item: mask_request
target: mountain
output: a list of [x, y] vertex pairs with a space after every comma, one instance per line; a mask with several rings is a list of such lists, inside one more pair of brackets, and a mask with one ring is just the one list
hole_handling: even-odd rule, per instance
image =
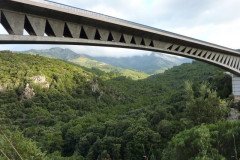
[[65, 60], [71, 60], [79, 57], [80, 55], [76, 53], [69, 49], [64, 49], [57, 47], [55, 48], [41, 50], [37, 50], [33, 49], [26, 51], [24, 51], [24, 53], [31, 54], [35, 55], [38, 54], [42, 56], [54, 58]]
[[[140, 56], [126, 57], [117, 58], [111, 57], [95, 57], [82, 54], [78, 54], [74, 52], [69, 49], [55, 48], [51, 48], [53, 49], [39, 50], [33, 50], [25, 51], [25, 53], [32, 54], [37, 54], [48, 57], [57, 58], [59, 59], [71, 61], [85, 67], [97, 67], [102, 70], [110, 72], [111, 71], [117, 72], [125, 76], [129, 76], [135, 79], [137, 79], [137, 77], [141, 77], [138, 79], [142, 79], [147, 77], [148, 75], [146, 74], [152, 74], [161, 73], [170, 68], [179, 65], [183, 63], [190, 63], [192, 60], [185, 58], [170, 55], [159, 53], [153, 53], [149, 55]], [[124, 70], [124, 69], [128, 69], [126, 74]], [[142, 72], [146, 72], [145, 76]], [[131, 74], [128, 73], [131, 71]], [[119, 68], [114, 68], [117, 67]]]
[[[227, 99], [220, 99], [214, 91], [225, 94], [225, 98], [229, 96], [231, 85], [231, 76], [224, 74], [224, 71], [216, 67], [196, 61], [171, 68], [164, 72], [141, 80], [132, 80], [112, 72], [107, 73], [96, 69], [87, 69], [78, 65], [56, 59], [34, 55], [15, 53], [8, 51], [1, 51], [0, 56], [0, 149], [0, 159], [19, 159], [23, 159], [46, 160], [62, 160], [66, 159], [73, 160], [79, 159], [86, 160], [101, 160], [105, 159], [112, 160], [137, 160], [142, 159], [145, 153], [152, 159], [175, 159], [181, 157], [180, 159], [200, 159], [204, 157], [218, 159], [232, 159], [232, 155], [235, 155], [235, 148], [240, 148], [240, 144], [233, 145], [235, 140], [239, 143], [240, 122], [226, 122], [223, 118], [227, 115], [224, 104]], [[194, 125], [187, 111], [191, 108], [193, 120], [209, 119], [219, 120], [219, 122], [208, 125], [209, 121], [200, 125]], [[186, 92], [185, 81], [191, 81], [190, 92]], [[208, 113], [208, 107], [215, 108]], [[202, 145], [201, 140], [209, 146]]]
[[102, 62], [118, 67], [136, 70], [144, 72], [148, 74], [154, 74], [161, 73], [167, 69], [171, 68], [171, 67], [179, 65], [183, 63], [189, 63], [193, 60], [191, 60], [187, 58], [177, 57], [179, 56], [173, 56], [161, 53], [152, 53], [149, 55], [140, 56], [126, 57], [115, 58], [113, 57], [89, 57], [90, 59], [94, 59], [98, 61]]
[[124, 69], [119, 67], [115, 67], [111, 65], [101, 62], [88, 58], [85, 56], [80, 56], [80, 57], [76, 59], [70, 60], [70, 62], [72, 62], [81, 66], [83, 66], [89, 68], [96, 68], [106, 72], [115, 72], [121, 74], [122, 76], [129, 77], [134, 80], [143, 79], [144, 79], [150, 76], [149, 75], [143, 72], [138, 71], [130, 69]]
[[91, 68], [97, 68], [103, 71], [108, 72], [115, 72], [120, 74], [123, 76], [129, 77], [134, 80], [147, 78], [149, 75], [143, 72], [137, 71], [138, 70], [126, 69], [128, 68], [124, 69], [119, 67], [117, 67], [101, 62], [97, 61], [87, 56], [82, 54], [78, 54], [69, 49], [55, 48], [50, 48], [52, 49], [38, 50], [32, 50], [26, 51], [23, 53], [36, 55], [37, 54], [42, 56], [60, 59], [74, 63], [84, 67]]

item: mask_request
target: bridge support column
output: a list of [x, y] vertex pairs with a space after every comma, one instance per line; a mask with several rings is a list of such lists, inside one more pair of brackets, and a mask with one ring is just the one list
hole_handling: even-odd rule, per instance
[[234, 102], [240, 102], [240, 77], [236, 76], [237, 75], [232, 74], [232, 92], [234, 96]]

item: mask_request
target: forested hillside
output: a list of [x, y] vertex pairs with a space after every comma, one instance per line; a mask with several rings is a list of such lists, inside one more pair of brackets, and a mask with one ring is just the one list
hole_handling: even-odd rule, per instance
[[170, 159], [202, 159], [235, 159], [240, 156], [240, 135], [240, 122], [229, 122], [225, 120], [228, 115], [231, 96], [231, 77], [222, 70], [204, 63], [195, 61], [191, 64], [184, 64], [168, 70], [164, 73], [155, 75], [143, 80], [135, 81], [113, 72], [106, 73], [97, 69], [84, 68], [58, 60], [34, 55], [19, 54], [3, 51], [0, 54], [0, 136], [0, 159], [20, 159], [20, 155], [24, 159], [41, 159], [98, 160], [139, 160], [144, 158], [149, 160]]
[[135, 80], [138, 79], [143, 79], [148, 77], [149, 75], [154, 74], [161, 73], [168, 69], [181, 64], [186, 63], [191, 63], [192, 60], [187, 58], [179, 57], [161, 53], [154, 53], [154, 52], [149, 55], [138, 56], [122, 57], [97, 57], [89, 56], [85, 54], [78, 54], [69, 49], [55, 48], [40, 50], [29, 50], [24, 52], [24, 53], [36, 55], [37, 54], [48, 57], [60, 59], [73, 62], [82, 66], [90, 68], [97, 68], [106, 72], [114, 71], [121, 74], [121, 75], [129, 77]]
[[23, 52], [25, 53], [35, 55], [39, 55], [47, 57], [55, 58], [74, 63], [84, 67], [91, 68], [96, 68], [103, 71], [108, 72], [116, 72], [123, 76], [129, 77], [134, 80], [143, 79], [149, 77], [149, 75], [143, 72], [137, 71], [138, 70], [126, 69], [122, 68], [113, 66], [105, 63], [94, 60], [94, 58], [82, 54], [78, 54], [69, 49], [55, 48], [50, 48], [52, 49], [38, 50], [30, 50]]
[[101, 62], [91, 59], [90, 59], [85, 56], [82, 56], [80, 57], [69, 61], [71, 62], [79, 65], [82, 66], [89, 68], [96, 68], [105, 72], [115, 72], [123, 76], [128, 77], [134, 80], [144, 79], [148, 77], [149, 77], [149, 75], [143, 72], [138, 71], [130, 69], [124, 69], [119, 67], [115, 67], [111, 65]]

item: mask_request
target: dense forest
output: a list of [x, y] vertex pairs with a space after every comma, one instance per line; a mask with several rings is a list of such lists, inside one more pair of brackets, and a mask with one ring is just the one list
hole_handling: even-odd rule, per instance
[[231, 76], [220, 69], [202, 62], [194, 61], [190, 64], [183, 64], [167, 70], [163, 73], [154, 75], [142, 80], [133, 80], [113, 72], [106, 73], [95, 68], [89, 69], [68, 62], [36, 55], [30, 55], [1, 51], [0, 57], [0, 159], [66, 160], [150, 160], [190, 160], [237, 160], [240, 156], [240, 121], [231, 122], [226, 120], [231, 107], [239, 107], [232, 104], [231, 85]]

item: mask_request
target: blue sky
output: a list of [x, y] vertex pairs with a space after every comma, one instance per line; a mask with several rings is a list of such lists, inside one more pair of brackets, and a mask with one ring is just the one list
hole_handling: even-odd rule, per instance
[[[52, 0], [57, 2], [105, 14], [151, 26], [173, 32], [199, 39], [231, 48], [236, 49], [240, 48], [240, 12], [239, 8], [240, 4], [240, 0]], [[64, 48], [69, 48], [79, 53], [89, 54], [93, 56], [113, 56], [117, 57], [149, 54], [149, 52], [136, 50], [113, 48], [98, 47], [76, 46], [60, 46]], [[0, 50], [5, 49], [15, 50], [18, 51], [32, 49], [30, 48], [43, 49], [50, 48], [56, 46], [48, 45], [1, 45]], [[3, 33], [3, 31], [0, 26], [0, 33]]]

